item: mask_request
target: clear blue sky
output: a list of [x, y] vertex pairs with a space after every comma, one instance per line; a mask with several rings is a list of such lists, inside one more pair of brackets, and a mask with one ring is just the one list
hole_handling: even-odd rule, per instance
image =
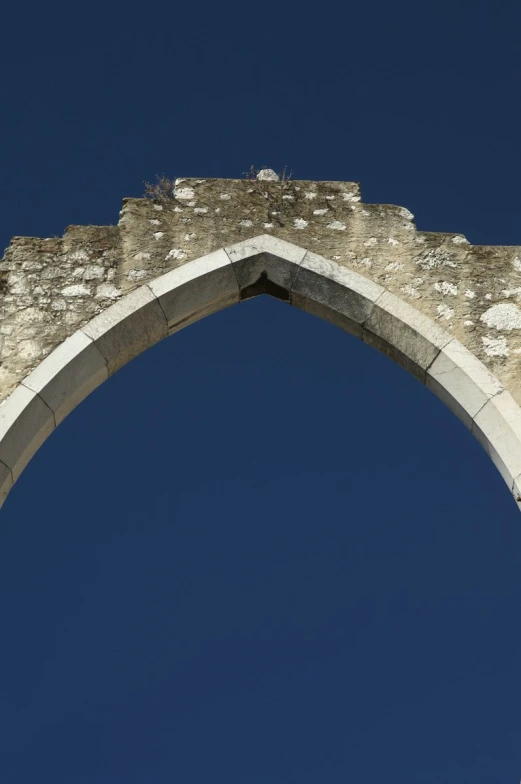
[[[0, 513], [0, 784], [389, 784], [518, 784], [521, 777], [521, 517], [494, 467], [466, 430], [428, 391], [391, 362], [337, 329], [265, 296], [201, 321], [142, 355], [95, 392], [61, 425], [31, 463]], [[521, 244], [519, 3], [508, 0], [438, 0], [431, 2], [268, 3], [256, 4], [10, 4], [1, 13], [0, 248], [14, 235], [53, 236], [70, 224], [115, 224], [124, 196], [138, 196], [157, 172], [177, 176], [239, 177], [251, 164], [293, 168], [295, 179], [360, 180], [364, 201], [399, 203], [414, 212], [419, 229], [464, 233], [473, 244]]]

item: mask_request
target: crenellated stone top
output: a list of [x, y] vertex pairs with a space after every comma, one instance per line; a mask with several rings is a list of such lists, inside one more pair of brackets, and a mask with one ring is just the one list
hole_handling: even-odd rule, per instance
[[125, 294], [168, 271], [219, 248], [263, 234], [271, 234], [345, 265], [388, 289], [451, 332], [496, 375], [521, 404], [521, 247], [471, 246], [463, 235], [417, 231], [412, 214], [403, 206], [363, 204], [358, 183], [279, 180], [263, 177], [255, 179], [177, 179], [173, 197], [159, 201], [140, 198], [125, 198], [117, 227], [70, 226], [62, 238], [45, 239], [14, 237], [0, 264], [0, 400], [4, 399], [27, 374], [62, 341]]

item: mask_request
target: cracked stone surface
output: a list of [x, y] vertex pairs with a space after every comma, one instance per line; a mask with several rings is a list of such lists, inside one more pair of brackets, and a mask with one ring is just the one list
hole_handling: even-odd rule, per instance
[[290, 242], [359, 273], [422, 312], [460, 342], [494, 374], [517, 401], [521, 404], [521, 247], [471, 246], [461, 234], [446, 234], [417, 231], [412, 215], [404, 206], [363, 204], [358, 183], [346, 182], [282, 181], [262, 177], [256, 180], [177, 179], [173, 198], [163, 201], [125, 198], [117, 227], [69, 226], [62, 238], [49, 239], [14, 237], [0, 263], [0, 400], [4, 400], [53, 349], [125, 295], [161, 275], [213, 251], [265, 233]]

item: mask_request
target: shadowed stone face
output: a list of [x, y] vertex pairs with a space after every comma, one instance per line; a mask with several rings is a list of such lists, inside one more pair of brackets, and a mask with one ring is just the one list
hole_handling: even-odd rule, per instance
[[178, 179], [173, 198], [159, 202], [143, 199], [125, 199], [117, 227], [70, 226], [60, 239], [14, 238], [0, 264], [0, 400], [4, 399], [56, 346], [131, 290], [201, 256], [243, 240], [266, 234], [285, 240], [353, 270], [408, 302], [459, 340], [501, 380], [517, 401], [521, 403], [521, 375], [518, 362], [521, 351], [521, 247], [472, 247], [462, 235], [417, 232], [410, 211], [400, 206], [362, 204], [358, 183], [343, 182], [279, 181], [266, 169], [254, 180]]

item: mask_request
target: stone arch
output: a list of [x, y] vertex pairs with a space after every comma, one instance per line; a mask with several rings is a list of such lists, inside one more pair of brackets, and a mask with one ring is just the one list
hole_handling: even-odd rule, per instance
[[264, 234], [198, 257], [132, 290], [67, 337], [21, 381], [0, 406], [0, 494], [3, 501], [33, 455], [55, 428], [93, 390], [126, 363], [160, 340], [205, 316], [253, 296], [268, 293], [335, 324], [391, 357], [433, 391], [460, 419], [484, 447], [520, 506], [521, 486], [521, 409], [499, 379], [466, 347], [426, 315], [378, 283], [337, 262], [270, 235]]

